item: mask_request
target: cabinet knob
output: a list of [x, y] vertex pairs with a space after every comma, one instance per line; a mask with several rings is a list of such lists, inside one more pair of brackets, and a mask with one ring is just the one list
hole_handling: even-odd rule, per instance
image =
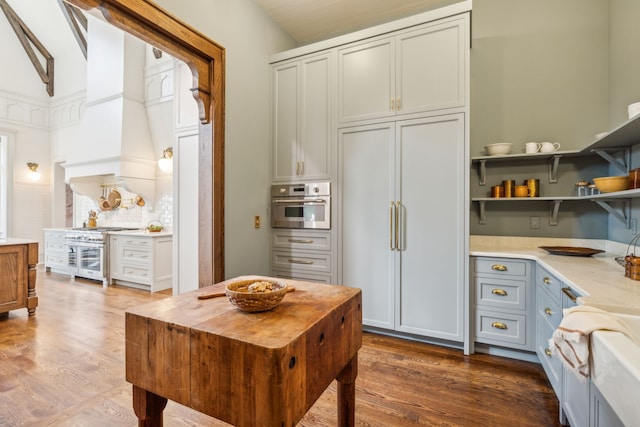
[[495, 271], [501, 271], [503, 272], [508, 270], [509, 269], [505, 266], [500, 264], [496, 264], [492, 265], [491, 269]]
[[545, 352], [546, 356], [551, 357], [552, 355], [552, 354], [551, 350], [547, 347], [546, 349], [545, 347]]
[[551, 308], [547, 307], [544, 310], [545, 314], [549, 315], [547, 316], [552, 316], [553, 314], [553, 312]]
[[507, 291], [506, 291], [502, 289], [493, 289], [492, 292], [492, 294], [500, 296], [506, 296], [508, 295]]
[[552, 284], [551, 283], [551, 279], [548, 277], [544, 277], [543, 280], [544, 283], [548, 285]]
[[506, 330], [508, 329], [507, 325], [501, 322], [493, 322], [491, 325], [492, 327], [497, 329]]

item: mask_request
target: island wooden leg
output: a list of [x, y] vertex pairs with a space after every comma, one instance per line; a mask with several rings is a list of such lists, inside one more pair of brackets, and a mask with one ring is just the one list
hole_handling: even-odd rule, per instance
[[338, 427], [353, 427], [355, 424], [355, 382], [357, 375], [357, 353], [336, 377], [338, 384], [337, 408], [338, 412]]
[[163, 411], [167, 403], [167, 399], [133, 385], [133, 403], [134, 411], [138, 419], [138, 427], [163, 427]]

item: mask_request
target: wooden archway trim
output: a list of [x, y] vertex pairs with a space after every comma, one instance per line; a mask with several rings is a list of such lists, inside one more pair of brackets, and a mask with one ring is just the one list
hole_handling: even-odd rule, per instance
[[198, 244], [199, 256], [199, 288], [224, 280], [224, 139], [225, 117], [225, 52], [224, 48], [148, 0], [64, 0], [85, 10], [98, 9], [109, 23], [164, 51], [187, 64], [193, 73], [193, 84], [192, 93], [198, 104], [200, 120], [199, 133], [199, 218], [200, 239]]

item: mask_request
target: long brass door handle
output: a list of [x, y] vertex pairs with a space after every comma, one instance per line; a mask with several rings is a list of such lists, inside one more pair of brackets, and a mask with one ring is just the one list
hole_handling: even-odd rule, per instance
[[492, 294], [502, 296], [506, 296], [508, 295], [507, 291], [506, 291], [502, 289], [493, 289], [492, 292]]
[[490, 325], [494, 328], [504, 330], [508, 329], [507, 325], [505, 323], [499, 322], [494, 322]]
[[399, 236], [399, 214], [401, 207], [400, 202], [396, 201], [395, 214], [395, 244], [396, 250], [400, 251]]
[[495, 271], [506, 271], [509, 269], [505, 266], [500, 264], [496, 264], [492, 265], [491, 269]]
[[393, 235], [393, 220], [394, 216], [393, 213], [395, 206], [394, 202], [392, 201], [390, 202], [389, 215], [389, 246], [391, 251], [395, 250]]

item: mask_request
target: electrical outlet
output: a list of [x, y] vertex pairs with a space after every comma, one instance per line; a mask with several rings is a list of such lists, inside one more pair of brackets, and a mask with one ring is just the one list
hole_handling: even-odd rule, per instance
[[259, 229], [261, 224], [261, 220], [260, 216], [255, 216], [254, 219], [254, 228], [258, 229], [258, 227]]
[[530, 228], [533, 229], [539, 229], [540, 227], [540, 218], [537, 216], [531, 216], [530, 219]]

